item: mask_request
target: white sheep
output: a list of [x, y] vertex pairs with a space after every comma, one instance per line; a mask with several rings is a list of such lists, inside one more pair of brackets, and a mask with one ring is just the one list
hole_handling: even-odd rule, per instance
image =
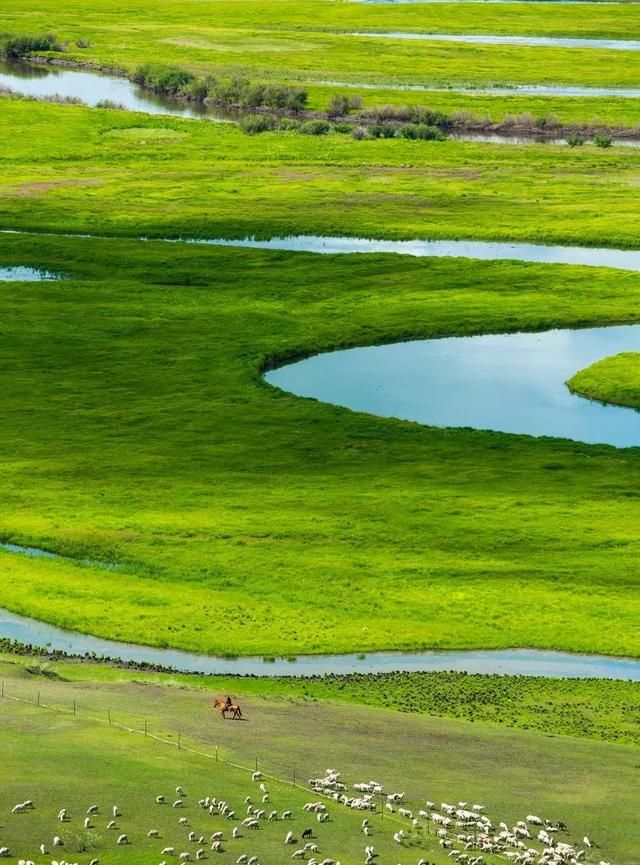
[[177, 796], [185, 795], [184, 792], [183, 787], [179, 785], [179, 786], [176, 787], [175, 791]]
[[179, 799], [175, 800], [172, 806], [174, 808], [178, 808], [183, 806], [183, 802], [182, 799]]
[[107, 829], [110, 830], [116, 829], [117, 827], [116, 821], [115, 820], [111, 820], [107, 825]]
[[43, 855], [43, 856], [47, 854], [47, 849], [45, 844], [43, 842], [39, 847], [41, 855]]
[[113, 805], [112, 810], [112, 816], [115, 818], [122, 815], [121, 814], [117, 805]]
[[0, 857], [1, 857], [5, 858], [10, 856], [10, 850], [7, 846], [4, 846], [0, 847]]
[[295, 851], [294, 852], [291, 857], [293, 859], [304, 859], [306, 851], [303, 849], [299, 849]]
[[156, 796], [155, 800], [157, 804], [164, 804], [165, 802], [165, 796], [163, 795], [160, 795]]
[[236, 865], [245, 865], [248, 861], [248, 856], [245, 854], [243, 854], [238, 857], [236, 861]]
[[247, 865], [258, 865], [259, 861], [258, 857], [257, 856], [253, 856], [249, 858]]
[[161, 855], [175, 855], [175, 848], [171, 846], [167, 847], [166, 847], [161, 851]]
[[88, 817], [88, 816], [84, 818], [84, 829], [88, 829], [92, 828], [90, 817]]
[[194, 831], [190, 831], [188, 835], [188, 839], [191, 843], [192, 842], [196, 841], [197, 837], [196, 833]]
[[159, 838], [160, 834], [158, 829], [150, 829], [147, 834], [147, 837], [152, 838]]
[[239, 837], [241, 837], [239, 827], [233, 827], [232, 832], [232, 837], [235, 839]]
[[120, 845], [127, 845], [130, 843], [127, 834], [122, 833], [117, 839], [117, 844]]
[[52, 843], [53, 846], [64, 846], [62, 838], [59, 836], [54, 836]]
[[87, 809], [86, 813], [89, 815], [96, 815], [100, 812], [97, 805], [92, 805]]
[[218, 840], [219, 841], [214, 841], [211, 846], [211, 850], [214, 852], [218, 853], [222, 853], [223, 849], [222, 842]]
[[100, 865], [100, 863], [99, 859], [95, 858], [90, 861], [89, 865]]
[[196, 852], [196, 859], [198, 860], [202, 860], [205, 858], [206, 854], [204, 849], [203, 848], [199, 848]]
[[191, 861], [191, 854], [188, 852], [182, 852], [179, 857], [180, 861], [183, 862]]
[[592, 843], [588, 837], [589, 836], [584, 836], [583, 841], [583, 845], [584, 843], [585, 847], [590, 848], [593, 846]]
[[284, 843], [285, 845], [295, 843], [295, 841], [294, 836], [292, 831], [288, 831], [285, 837]]
[[288, 820], [292, 819], [292, 811], [287, 810], [283, 812], [282, 817], [283, 820], [290, 819]]
[[256, 782], [261, 780], [263, 776], [263, 773], [259, 771], [256, 771], [252, 773], [252, 781]]
[[66, 808], [63, 808], [59, 811], [58, 816], [58, 820], [61, 822], [65, 822], [68, 818], [68, 813]]
[[178, 821], [178, 825], [183, 826], [187, 826], [188, 824], [188, 818], [184, 817], [180, 817]]
[[224, 840], [223, 839], [223, 832], [219, 831], [216, 831], [211, 835], [210, 840], [211, 842]]

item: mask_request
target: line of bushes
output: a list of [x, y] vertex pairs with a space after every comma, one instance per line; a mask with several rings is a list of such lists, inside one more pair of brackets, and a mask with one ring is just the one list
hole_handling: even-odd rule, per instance
[[253, 135], [266, 132], [283, 131], [294, 131], [302, 134], [320, 136], [332, 132], [351, 135], [355, 140], [400, 138], [418, 140], [441, 141], [447, 137], [439, 127], [424, 123], [416, 124], [393, 125], [389, 123], [372, 125], [368, 127], [354, 125], [346, 122], [332, 123], [323, 119], [298, 120], [294, 118], [279, 118], [264, 114], [249, 114], [241, 119], [239, 123], [241, 129], [247, 134]]
[[13, 59], [22, 58], [29, 54], [34, 52], [53, 51], [64, 51], [64, 46], [57, 39], [55, 34], [49, 33], [37, 35], [27, 35], [5, 34], [0, 34], [0, 54]]
[[212, 76], [201, 77], [179, 67], [157, 64], [145, 64], [137, 69], [133, 76], [134, 82], [159, 94], [199, 101], [207, 101], [223, 105], [232, 105], [247, 108], [255, 108], [264, 107], [285, 110], [296, 113], [304, 109], [307, 102], [307, 91], [302, 88], [270, 84], [258, 84], [242, 77], [236, 76], [226, 79], [217, 79]]

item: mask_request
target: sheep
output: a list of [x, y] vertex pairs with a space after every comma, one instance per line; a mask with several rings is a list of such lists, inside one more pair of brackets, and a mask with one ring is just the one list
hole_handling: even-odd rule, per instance
[[68, 813], [66, 808], [63, 808], [59, 811], [58, 816], [58, 820], [61, 822], [65, 822], [68, 818]]
[[188, 840], [192, 842], [196, 841], [197, 837], [196, 833], [194, 831], [190, 831], [188, 835]]
[[180, 826], [187, 826], [188, 824], [188, 819], [185, 817], [181, 817], [180, 819], [179, 817], [178, 824]]
[[191, 854], [188, 852], [182, 852], [179, 857], [181, 862], [184, 862], [191, 861]]
[[119, 837], [118, 835], [117, 842], [115, 842], [119, 845], [127, 845], [130, 843], [127, 834], [122, 833]]
[[107, 825], [106, 829], [111, 830], [118, 828], [115, 820], [111, 820]]
[[45, 844], [43, 842], [39, 847], [41, 855], [43, 855], [43, 856], [47, 854], [47, 849]]
[[271, 821], [277, 820], [277, 812], [278, 811], [274, 810], [269, 813], [268, 820]]
[[169, 847], [165, 847], [161, 852], [161, 855], [175, 855], [175, 848], [171, 846], [167, 846]]
[[305, 857], [305, 850], [303, 849], [299, 849], [295, 851], [294, 852], [291, 857], [293, 859], [304, 859]]
[[52, 843], [53, 846], [64, 846], [63, 839], [59, 836], [54, 836]]
[[179, 799], [175, 800], [172, 806], [174, 808], [178, 808], [183, 806], [183, 801], [182, 799]]
[[225, 819], [229, 820], [233, 820], [236, 818], [235, 811], [231, 810], [230, 810], [225, 814]]
[[19, 803], [14, 806], [12, 810], [12, 814], [24, 813], [28, 810], [26, 804], [27, 803]]
[[253, 856], [248, 859], [248, 861], [247, 865], [258, 865], [259, 860], [257, 856]]
[[160, 834], [158, 829], [150, 829], [147, 834], [147, 837], [152, 838], [159, 838]]
[[262, 781], [259, 785], [259, 788], [261, 792], [265, 794], [267, 793], [267, 789], [264, 783]]
[[589, 836], [584, 836], [583, 841], [583, 845], [584, 843], [585, 847], [590, 848], [593, 846], [592, 843], [588, 837]]
[[211, 849], [213, 851], [219, 853], [223, 852], [222, 842], [219, 840], [212, 842]]
[[118, 806], [114, 805], [112, 808], [112, 815], [115, 819], [116, 818], [121, 815]]
[[241, 854], [236, 861], [236, 865], [244, 865], [248, 862], [248, 858], [246, 854]]
[[262, 803], [265, 804], [269, 803], [269, 795], [270, 794], [266, 793], [262, 796]]
[[292, 811], [287, 810], [282, 813], [282, 819], [284, 820], [288, 820], [292, 819]]
[[196, 860], [202, 860], [205, 858], [206, 854], [204, 849], [200, 848], [196, 851]]
[[0, 847], [0, 857], [1, 857], [5, 858], [10, 856], [10, 850], [7, 846], [4, 846]]
[[313, 829], [311, 828], [305, 828], [302, 833], [302, 839], [311, 838], [313, 837]]
[[212, 833], [210, 840], [212, 842], [217, 841], [221, 841], [223, 838], [223, 832], [219, 831]]
[[364, 828], [363, 826], [363, 832], [365, 835], [366, 836], [370, 836], [373, 834], [372, 830], [369, 826], [365, 826]]
[[295, 839], [292, 831], [288, 831], [285, 837], [284, 844], [286, 845], [295, 843]]
[[92, 828], [90, 817], [88, 817], [88, 816], [84, 818], [84, 829], [88, 829]]
[[175, 789], [176, 795], [181, 796], [185, 795], [183, 787], [179, 785]]
[[92, 805], [86, 810], [87, 815], [97, 815], [99, 812], [98, 806], [96, 805]]
[[527, 822], [534, 825], [540, 826], [544, 825], [542, 819], [535, 815], [528, 815], [526, 819]]
[[157, 796], [156, 796], [155, 800], [157, 804], [164, 804], [166, 800], [164, 795], [159, 795]]
[[261, 780], [263, 776], [263, 773], [259, 771], [256, 771], [252, 773], [252, 781], [256, 782]]
[[89, 865], [100, 865], [99, 859], [95, 858], [90, 861]]
[[259, 829], [259, 824], [258, 820], [252, 819], [246, 824], [247, 828], [254, 829]]

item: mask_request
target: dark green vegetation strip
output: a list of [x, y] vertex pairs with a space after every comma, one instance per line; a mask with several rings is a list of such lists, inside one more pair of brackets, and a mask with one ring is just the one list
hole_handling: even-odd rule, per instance
[[599, 361], [575, 374], [567, 383], [570, 390], [582, 396], [603, 402], [636, 408], [640, 408], [640, 354], [632, 352], [626, 352]]
[[[62, 283], [4, 286], [0, 361], [3, 372], [1, 532], [8, 539], [95, 561], [118, 561], [123, 568], [109, 572], [67, 562], [1, 554], [0, 605], [63, 625], [114, 638], [207, 651], [279, 654], [383, 648], [533, 646], [640, 655], [636, 555], [640, 538], [636, 512], [638, 452], [461, 430], [444, 431], [360, 415], [271, 390], [258, 377], [263, 364], [278, 358], [345, 345], [423, 336], [632, 320], [640, 295], [640, 275], [594, 269], [380, 256], [328, 256], [106, 240], [78, 240], [8, 235], [2, 241], [2, 263], [25, 263], [76, 276]], [[36, 201], [46, 202], [49, 194], [32, 185]], [[163, 189], [166, 203], [175, 200], [175, 190]]]

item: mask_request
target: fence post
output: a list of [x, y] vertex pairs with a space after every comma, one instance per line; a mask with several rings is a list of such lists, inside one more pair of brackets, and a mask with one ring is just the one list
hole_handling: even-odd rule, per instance
[[40, 691], [38, 691], [37, 694], [37, 699], [36, 704], [39, 708], [40, 704]]
[[181, 747], [181, 734], [182, 733], [178, 732], [178, 748], [180, 751]]
[[1, 696], [4, 697], [4, 679], [1, 684]]
[[148, 733], [147, 726], [147, 719], [145, 719], [144, 722], [144, 734], [146, 738], [147, 736], [147, 731]]
[[76, 717], [76, 710], [77, 712], [76, 705], [76, 701], [74, 698], [73, 703], [73, 716]]
[[258, 771], [258, 757], [256, 754], [255, 761], [255, 770]]
[[107, 711], [108, 719], [108, 723], [110, 727], [111, 725], [111, 717], [110, 710]]
[[215, 761], [218, 762], [218, 745], [216, 745], [215, 748]]
[[293, 772], [293, 783], [292, 781], [294, 788], [296, 785], [296, 771], [294, 767]]

